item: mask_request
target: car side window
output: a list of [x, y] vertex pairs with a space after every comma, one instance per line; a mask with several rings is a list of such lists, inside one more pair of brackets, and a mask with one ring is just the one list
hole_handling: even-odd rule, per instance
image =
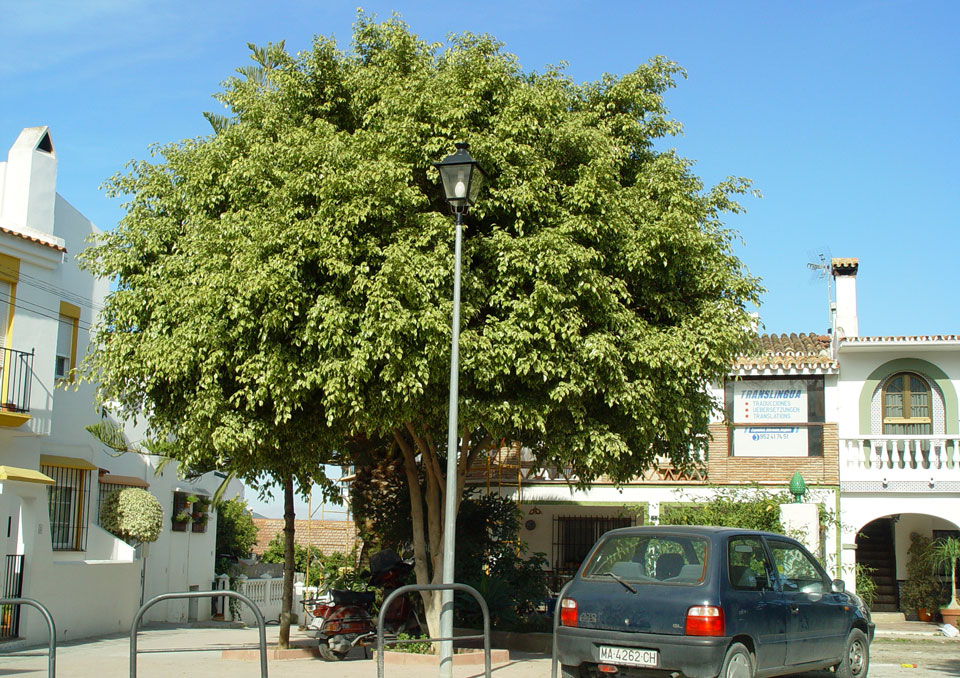
[[756, 537], [743, 536], [731, 538], [728, 543], [727, 556], [729, 582], [734, 589], [756, 591], [773, 589], [769, 579], [770, 565], [762, 541]]
[[829, 585], [824, 578], [812, 557], [802, 548], [794, 544], [777, 540], [769, 540], [773, 557], [785, 592], [798, 591], [809, 593], [824, 593], [830, 590]]

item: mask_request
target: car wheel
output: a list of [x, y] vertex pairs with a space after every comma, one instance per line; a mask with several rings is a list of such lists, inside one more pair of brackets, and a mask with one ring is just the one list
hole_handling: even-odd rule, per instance
[[835, 673], [838, 678], [866, 678], [869, 667], [869, 646], [866, 636], [861, 630], [855, 628], [850, 631], [847, 637], [841, 662], [835, 668]]
[[730, 646], [725, 656], [720, 673], [718, 678], [753, 678], [754, 674], [754, 668], [753, 657], [747, 648], [742, 643], [735, 643]]
[[560, 672], [561, 678], [580, 678], [580, 671], [578, 666], [568, 665], [564, 665], [560, 664]]

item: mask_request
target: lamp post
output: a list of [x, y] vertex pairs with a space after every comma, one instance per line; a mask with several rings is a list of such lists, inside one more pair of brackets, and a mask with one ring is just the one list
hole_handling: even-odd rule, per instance
[[[455, 521], [457, 481], [458, 423], [458, 381], [462, 228], [463, 215], [474, 205], [485, 175], [477, 162], [470, 156], [468, 143], [456, 143], [456, 152], [434, 165], [440, 173], [446, 201], [455, 215], [456, 226], [450, 378], [446, 483], [444, 515], [444, 543], [442, 583], [449, 584], [454, 583]], [[441, 598], [440, 636], [452, 639], [453, 631], [454, 591], [442, 590]], [[453, 641], [440, 641], [440, 678], [451, 678]]]

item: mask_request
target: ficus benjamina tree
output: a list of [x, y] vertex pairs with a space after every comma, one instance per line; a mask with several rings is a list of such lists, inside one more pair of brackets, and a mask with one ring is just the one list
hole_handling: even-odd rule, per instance
[[[458, 455], [456, 497], [462, 497], [468, 469], [493, 442], [521, 440], [539, 462], [570, 469], [572, 481], [585, 486], [600, 476], [624, 483], [663, 455], [684, 469], [706, 445], [711, 399], [706, 386], [726, 374], [732, 356], [748, 348], [753, 332], [747, 310], [761, 290], [731, 249], [737, 237], [720, 219], [741, 209], [735, 199], [750, 191], [748, 180], [733, 178], [706, 189], [687, 161], [664, 147], [680, 127], [665, 108], [664, 95], [684, 73], [674, 62], [656, 56], [629, 73], [578, 84], [560, 66], [529, 72], [490, 35], [460, 34], [439, 45], [422, 41], [397, 16], [384, 21], [360, 13], [349, 50], [322, 36], [296, 55], [275, 44], [254, 53], [266, 73], [227, 80], [217, 98], [226, 107], [215, 134], [157, 147], [107, 182], [107, 192], [125, 199], [125, 217], [82, 255], [87, 269], [117, 281], [106, 303], [83, 374], [100, 385], [100, 394], [132, 412], [149, 412], [154, 435], [178, 439], [178, 456], [229, 461], [242, 477], [277, 470], [301, 480], [321, 463], [370, 464], [396, 457], [409, 491], [417, 582], [441, 581], [446, 454]], [[464, 225], [458, 450], [446, 450], [455, 228], [432, 164], [451, 152], [455, 141], [466, 141], [490, 178]], [[423, 595], [431, 632], [437, 632], [439, 594]]]

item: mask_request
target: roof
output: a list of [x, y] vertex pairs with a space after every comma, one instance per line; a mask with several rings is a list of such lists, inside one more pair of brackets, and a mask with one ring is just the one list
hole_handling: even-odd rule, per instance
[[143, 479], [133, 476], [113, 475], [108, 472], [99, 476], [99, 483], [110, 485], [122, 485], [141, 488], [145, 489], [149, 488], [149, 483]]
[[35, 236], [29, 232], [23, 232], [20, 230], [4, 226], [0, 226], [0, 232], [15, 236], [53, 249], [66, 254], [67, 250], [61, 238], [47, 234], [41, 234], [37, 231]]
[[760, 370], [779, 372], [814, 372], [833, 371], [837, 369], [837, 363], [830, 354], [830, 336], [813, 333], [792, 334], [765, 334], [758, 337], [758, 350], [751, 354], [743, 354], [735, 358], [733, 366], [735, 372], [755, 372]]

